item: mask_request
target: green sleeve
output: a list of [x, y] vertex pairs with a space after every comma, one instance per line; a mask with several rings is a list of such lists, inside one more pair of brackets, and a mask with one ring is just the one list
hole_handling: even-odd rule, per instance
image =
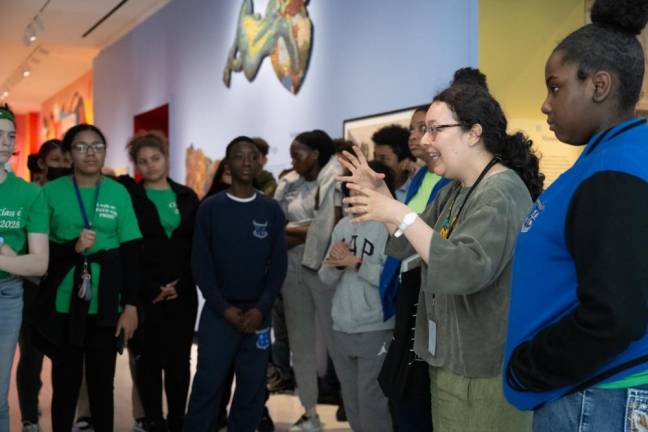
[[132, 203], [130, 196], [126, 191], [124, 191], [121, 202], [122, 204], [119, 210], [118, 235], [119, 242], [124, 243], [132, 240], [139, 239], [142, 237]]
[[39, 188], [38, 192], [30, 207], [27, 222], [27, 233], [40, 233], [49, 234], [49, 216], [44, 194], [43, 190]]

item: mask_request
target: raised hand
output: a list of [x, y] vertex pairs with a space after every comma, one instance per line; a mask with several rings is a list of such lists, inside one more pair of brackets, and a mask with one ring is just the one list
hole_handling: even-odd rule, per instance
[[349, 205], [346, 211], [354, 215], [351, 223], [359, 223], [369, 221], [376, 221], [391, 224], [398, 225], [403, 216], [410, 211], [406, 205], [391, 197], [365, 187], [362, 187], [352, 183], [348, 183], [348, 188], [355, 192], [351, 197], [344, 198], [343, 202]]
[[368, 164], [366, 157], [358, 146], [353, 146], [353, 153], [343, 151], [341, 155], [338, 155], [338, 160], [342, 166], [348, 170], [350, 174], [345, 176], [339, 176], [337, 180], [349, 184], [350, 183], [373, 190], [378, 190], [385, 186], [383, 179], [384, 175], [375, 172]]

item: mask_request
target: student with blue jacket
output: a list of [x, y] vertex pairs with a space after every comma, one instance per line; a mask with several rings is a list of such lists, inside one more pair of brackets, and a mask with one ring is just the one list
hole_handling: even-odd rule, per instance
[[645, 118], [636, 118], [634, 112], [641, 91], [645, 58], [637, 37], [648, 21], [648, 3], [644, 0], [597, 0], [592, 9], [592, 22], [567, 36], [552, 52], [545, 66], [547, 96], [541, 108], [559, 141], [572, 145], [585, 146], [579, 159], [540, 196], [529, 213], [516, 244], [508, 334], [504, 365], [504, 390], [509, 401], [520, 409], [535, 410], [534, 431], [645, 431], [648, 420], [648, 259], [645, 251], [648, 240], [648, 128]]

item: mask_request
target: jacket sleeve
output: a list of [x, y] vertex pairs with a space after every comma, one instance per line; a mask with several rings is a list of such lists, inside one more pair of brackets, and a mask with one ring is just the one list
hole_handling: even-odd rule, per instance
[[265, 319], [269, 317], [276, 298], [281, 289], [287, 272], [287, 246], [284, 233], [285, 225], [285, 220], [282, 209], [275, 203], [275, 224], [274, 242], [269, 262], [269, 266], [266, 281], [265, 291], [257, 304], [257, 308], [261, 311]]
[[125, 276], [122, 289], [121, 301], [123, 305], [127, 305], [138, 306], [138, 292], [141, 279], [142, 281], [140, 259], [142, 252], [142, 242], [140, 238], [120, 243], [120, 254], [122, 263], [123, 273]]
[[[318, 272], [318, 276], [323, 283], [330, 286], [335, 286], [342, 276], [345, 269], [340, 269], [336, 267], [331, 267], [323, 263], [322, 264]], [[328, 257], [333, 246], [336, 243], [341, 239], [343, 239], [341, 224], [345, 223], [346, 219], [342, 219], [335, 227], [332, 234], [330, 244], [324, 258]]]
[[[180, 257], [184, 263], [182, 271], [181, 278], [186, 283], [178, 283], [177, 288], [179, 298], [189, 294], [195, 297], [195, 283], [191, 268], [191, 258], [192, 254], [190, 252], [189, 257]], [[199, 205], [199, 199], [193, 190], [190, 190], [190, 195], [187, 218], [188, 223], [186, 235], [189, 242], [190, 242], [189, 249], [192, 247], [196, 224], [197, 212]], [[191, 294], [186, 291], [191, 289]]]
[[216, 278], [214, 269], [216, 268], [213, 258], [212, 246], [214, 241], [210, 221], [210, 203], [207, 201], [200, 206], [198, 213], [192, 248], [192, 267], [194, 278], [199, 287], [208, 306], [214, 311], [221, 315], [230, 305], [223, 296]]
[[592, 377], [596, 371], [645, 334], [648, 321], [647, 291], [648, 281], [648, 266], [645, 261], [645, 251], [648, 244], [648, 184], [639, 178], [623, 173], [609, 171], [596, 174], [581, 184], [571, 200], [564, 229], [567, 246], [573, 257], [577, 276], [577, 307], [561, 319], [545, 328], [528, 341], [517, 346], [513, 353], [506, 373], [512, 385], [522, 391], [542, 391], [578, 384]]
[[428, 265], [424, 267], [426, 280], [422, 285], [423, 290], [437, 294], [456, 295], [466, 295], [478, 292], [491, 285], [511, 261], [514, 242], [523, 220], [523, 215], [515, 214], [514, 207], [504, 192], [493, 190], [478, 197], [466, 207], [449, 239], [442, 237], [438, 231], [434, 231], [429, 251]]

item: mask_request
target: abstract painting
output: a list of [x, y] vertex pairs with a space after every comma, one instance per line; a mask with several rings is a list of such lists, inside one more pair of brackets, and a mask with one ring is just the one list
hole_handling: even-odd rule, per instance
[[254, 12], [253, 0], [243, 0], [238, 19], [238, 24], [234, 41], [228, 55], [223, 75], [223, 81], [228, 88], [230, 85], [232, 72], [243, 72], [248, 81], [252, 81], [256, 76], [264, 58], [270, 56], [273, 68], [278, 79], [285, 88], [294, 94], [298, 92], [303, 82], [308, 65], [311, 51], [312, 25], [306, 6], [306, 0], [269, 0], [264, 16]]

